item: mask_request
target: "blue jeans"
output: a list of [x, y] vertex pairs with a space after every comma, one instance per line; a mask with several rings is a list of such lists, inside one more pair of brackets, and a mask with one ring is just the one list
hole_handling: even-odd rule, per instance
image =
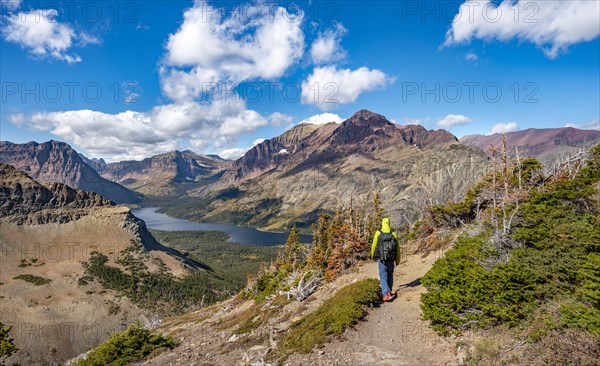
[[391, 291], [393, 286], [393, 282], [394, 262], [392, 261], [388, 262], [384, 262], [378, 259], [378, 265], [380, 280], [380, 284], [382, 292], [384, 295]]

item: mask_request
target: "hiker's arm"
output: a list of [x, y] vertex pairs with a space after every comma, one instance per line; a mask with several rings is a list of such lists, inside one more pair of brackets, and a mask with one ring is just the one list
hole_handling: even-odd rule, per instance
[[375, 234], [373, 239], [370, 254], [370, 258], [373, 259], [374, 259], [376, 249], [378, 241], [379, 235], [379, 229]]

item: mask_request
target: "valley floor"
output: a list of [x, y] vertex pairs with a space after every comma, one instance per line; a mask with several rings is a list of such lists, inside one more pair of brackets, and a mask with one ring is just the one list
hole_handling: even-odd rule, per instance
[[[284, 365], [296, 366], [319, 365], [458, 365], [460, 356], [455, 351], [456, 339], [442, 337], [433, 332], [426, 321], [421, 320], [420, 294], [425, 291], [419, 280], [431, 267], [440, 254], [433, 252], [423, 259], [420, 254], [408, 256], [402, 265], [396, 268], [394, 279], [394, 290], [398, 290], [398, 296], [394, 301], [370, 310], [365, 320], [346, 332], [344, 336], [309, 354], [297, 354], [290, 356]], [[368, 262], [356, 267], [352, 273], [345, 274], [321, 287], [318, 291], [302, 303], [296, 302], [286, 305], [280, 315], [271, 317], [264, 329], [258, 328], [249, 335], [236, 336], [236, 326], [231, 326], [227, 330], [227, 324], [241, 318], [256, 305], [253, 301], [229, 300], [207, 309], [165, 322], [160, 331], [172, 334], [182, 344], [173, 350], [141, 364], [146, 365], [247, 365], [258, 364], [269, 351], [277, 346], [279, 335], [286, 330], [291, 322], [314, 310], [341, 287], [365, 278], [378, 278], [376, 262]]]

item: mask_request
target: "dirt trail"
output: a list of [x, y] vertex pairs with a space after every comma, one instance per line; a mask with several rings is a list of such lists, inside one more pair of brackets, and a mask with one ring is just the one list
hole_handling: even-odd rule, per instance
[[[420, 296], [425, 290], [419, 280], [431, 267], [438, 255], [433, 253], [424, 259], [419, 255], [412, 255], [395, 270], [393, 291], [397, 291], [398, 297], [392, 302], [383, 304], [378, 308], [371, 310], [367, 318], [345, 334], [343, 339], [334, 341], [308, 355], [292, 355], [285, 364], [291, 366], [314, 365], [457, 365], [459, 360], [455, 350], [456, 340], [442, 338], [432, 331], [427, 322], [421, 319]], [[371, 262], [363, 266], [360, 272], [369, 277], [378, 278], [377, 263]]]
[[[342, 365], [347, 366], [380, 365], [459, 365], [455, 350], [456, 340], [445, 339], [435, 334], [421, 318], [420, 305], [420, 294], [425, 291], [419, 280], [431, 267], [437, 257], [435, 253], [423, 258], [419, 255], [412, 255], [396, 269], [394, 279], [394, 291], [398, 290], [398, 296], [394, 301], [370, 310], [367, 318], [348, 331], [340, 338], [308, 354], [294, 354], [280, 366]], [[331, 282], [325, 284], [306, 300], [301, 303], [293, 302], [287, 305], [264, 325], [259, 327], [246, 336], [236, 336], [234, 332], [245, 312], [255, 306], [255, 302], [231, 299], [206, 309], [175, 318], [165, 320], [159, 331], [174, 335], [181, 343], [179, 347], [139, 364], [156, 366], [261, 365], [260, 360], [268, 357], [270, 350], [274, 349], [292, 322], [313, 311], [342, 287], [365, 278], [378, 278], [377, 262], [367, 262], [359, 265]]]

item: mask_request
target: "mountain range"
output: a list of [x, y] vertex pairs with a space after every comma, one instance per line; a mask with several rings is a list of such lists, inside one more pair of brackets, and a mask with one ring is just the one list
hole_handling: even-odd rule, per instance
[[462, 146], [452, 134], [443, 130], [431, 131], [416, 125], [403, 126], [392, 123], [383, 116], [366, 110], [361, 110], [340, 124], [334, 123], [319, 125], [301, 124], [273, 139], [266, 140], [252, 148], [232, 165], [222, 178], [211, 186], [189, 191], [188, 195], [198, 197], [204, 204], [193, 207], [188, 204], [184, 210], [188, 218], [256, 226], [266, 229], [286, 229], [294, 225], [307, 229], [326, 208], [348, 206], [353, 197], [364, 202], [368, 201], [375, 192], [380, 192], [385, 209], [397, 225], [415, 221], [421, 214], [420, 209], [427, 204], [459, 199], [466, 189], [486, 171], [488, 159], [481, 150]]
[[231, 162], [214, 155], [201, 155], [188, 151], [174, 151], [167, 153], [161, 154], [138, 161], [133, 160], [109, 163], [97, 159], [91, 160], [83, 157], [102, 177], [118, 183], [143, 194], [164, 196], [175, 194], [178, 185], [204, 180], [214, 176], [228, 167]]
[[[383, 206], [396, 224], [413, 222], [420, 217], [422, 208], [427, 204], [458, 200], [469, 186], [480, 178], [488, 168], [491, 145], [501, 147], [502, 135], [469, 135], [458, 139], [446, 130], [429, 130], [419, 125], [399, 125], [391, 122], [381, 115], [363, 109], [341, 123], [328, 123], [320, 125], [301, 123], [280, 135], [257, 144], [234, 162], [214, 155], [202, 155], [187, 151], [173, 151], [141, 160], [106, 163], [103, 159], [87, 158], [62, 142], [14, 144], [9, 142], [0, 142], [0, 162], [12, 164], [41, 182], [60, 182], [79, 189], [93, 191], [118, 203], [140, 202], [160, 206], [169, 214], [190, 219], [247, 225], [274, 230], [289, 229], [293, 224], [307, 230], [325, 208], [348, 206], [353, 197], [363, 201], [376, 192], [381, 193]], [[598, 142], [600, 131], [559, 128], [555, 129], [532, 129], [506, 133], [507, 147], [512, 155], [517, 147], [521, 157], [533, 156], [549, 167], [558, 159]]]
[[[576, 153], [583, 147], [589, 148], [600, 143], [600, 131], [596, 130], [581, 130], [570, 127], [565, 128], [529, 129], [506, 133], [506, 140], [507, 149], [510, 155], [515, 157], [516, 153], [515, 148], [518, 148], [518, 152], [521, 157], [531, 156], [537, 159], [548, 168], [552, 167], [556, 161]], [[502, 134], [482, 135], [468, 135], [461, 138], [460, 142], [468, 146], [480, 148], [491, 155], [490, 147], [500, 148], [502, 144]]]

